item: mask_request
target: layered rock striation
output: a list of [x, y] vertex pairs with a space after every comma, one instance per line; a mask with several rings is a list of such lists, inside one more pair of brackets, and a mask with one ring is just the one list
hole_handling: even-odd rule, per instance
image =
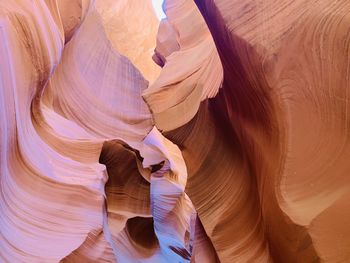
[[311, 262], [350, 262], [350, 198], [349, 95], [350, 4], [347, 0], [333, 1], [282, 0], [277, 6], [275, 1], [197, 0], [166, 0], [163, 7], [168, 18], [158, 21], [149, 1], [59, 0], [17, 0], [0, 2], [0, 262], [192, 262], [201, 263], [228, 262]]

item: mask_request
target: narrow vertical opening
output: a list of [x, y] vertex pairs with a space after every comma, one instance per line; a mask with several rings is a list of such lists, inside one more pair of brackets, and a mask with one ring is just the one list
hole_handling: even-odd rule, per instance
[[162, 18], [166, 18], [166, 15], [162, 7], [163, 5], [164, 0], [152, 0], [153, 7], [159, 20], [164, 19]]

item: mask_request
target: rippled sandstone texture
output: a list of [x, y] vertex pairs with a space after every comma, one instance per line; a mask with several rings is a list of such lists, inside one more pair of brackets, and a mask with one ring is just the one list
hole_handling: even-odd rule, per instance
[[157, 22], [149, 0], [116, 1], [108, 0], [15, 0], [0, 2], [0, 258], [0, 262], [240, 262], [350, 262], [350, 155], [349, 132], [350, 2], [346, 0], [332, 1], [281, 0], [277, 5], [276, 1], [196, 0], [169, 0], [164, 3], [167, 19]]

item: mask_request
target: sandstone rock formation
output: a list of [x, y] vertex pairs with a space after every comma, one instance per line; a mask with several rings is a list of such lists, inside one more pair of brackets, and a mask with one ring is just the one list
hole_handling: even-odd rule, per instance
[[291, 262], [350, 262], [350, 155], [349, 132], [350, 2], [346, 0], [332, 1], [281, 0], [277, 5], [276, 1], [198, 0], [166, 0], [163, 7], [168, 18], [157, 21], [150, 0], [16, 0], [0, 2], [0, 262], [209, 262]]

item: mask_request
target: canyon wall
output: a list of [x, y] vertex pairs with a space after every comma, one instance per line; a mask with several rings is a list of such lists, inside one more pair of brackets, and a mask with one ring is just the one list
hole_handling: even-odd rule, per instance
[[201, 263], [228, 262], [334, 263], [350, 262], [350, 155], [349, 130], [350, 2], [346, 0], [283, 1], [261, 0], [166, 0], [163, 7], [168, 18], [158, 21], [149, 0], [116, 1], [108, 0], [17, 0], [0, 2], [0, 262], [184, 262]]

